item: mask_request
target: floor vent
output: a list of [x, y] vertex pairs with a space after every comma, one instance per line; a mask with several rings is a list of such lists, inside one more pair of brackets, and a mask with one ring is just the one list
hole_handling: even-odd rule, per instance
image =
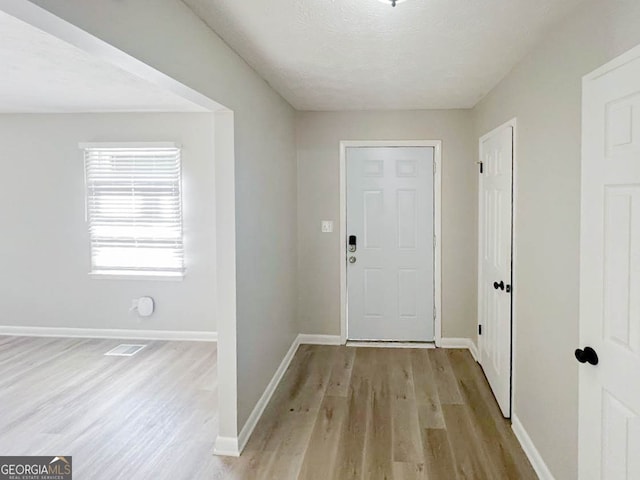
[[121, 344], [105, 354], [107, 356], [125, 356], [129, 357], [134, 355], [141, 351], [141, 350], [147, 346], [145, 345]]

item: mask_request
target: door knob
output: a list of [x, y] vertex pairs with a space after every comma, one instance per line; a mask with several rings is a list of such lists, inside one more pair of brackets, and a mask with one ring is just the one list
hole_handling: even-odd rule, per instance
[[588, 363], [592, 365], [596, 365], [600, 362], [597, 354], [593, 348], [587, 346], [583, 349], [575, 349], [575, 355], [576, 359], [581, 363]]
[[495, 282], [493, 283], [494, 289], [499, 290], [497, 289], [504, 290], [505, 288], [505, 286], [504, 281], [499, 282], [501, 283]]
[[350, 256], [348, 260], [350, 264], [351, 263], [352, 264], [356, 262], [356, 257], [354, 256]]

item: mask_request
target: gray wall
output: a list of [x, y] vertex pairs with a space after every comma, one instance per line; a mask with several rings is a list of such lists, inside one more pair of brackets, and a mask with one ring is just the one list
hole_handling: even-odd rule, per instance
[[[65, 114], [61, 115], [0, 115], [0, 160], [4, 169], [0, 181], [0, 214], [3, 230], [11, 234], [0, 236], [0, 270], [5, 273], [0, 278], [0, 324], [20, 326], [191, 331], [216, 331], [215, 305], [211, 290], [215, 279], [213, 114]], [[77, 143], [94, 141], [173, 141], [182, 144], [183, 200], [186, 275], [183, 281], [90, 279], [90, 242], [85, 216], [85, 195], [83, 154]], [[156, 311], [152, 317], [143, 319], [129, 310], [132, 299], [148, 294], [156, 300]]]
[[518, 117], [517, 186], [518, 193], [517, 220], [517, 273], [514, 283], [517, 301], [516, 318], [517, 324], [515, 386], [515, 412], [556, 479], [577, 478], [578, 367], [572, 352], [578, 345], [581, 101], [581, 77], [619, 54], [640, 43], [640, 2], [636, 0], [600, 0], [586, 3], [549, 31], [544, 39], [474, 110], [477, 137], [513, 117]]
[[[474, 337], [477, 321], [476, 308], [477, 244], [477, 172], [475, 164], [476, 144], [473, 135], [471, 110], [434, 110], [430, 111], [345, 112], [301, 112], [297, 114], [298, 184], [298, 235], [299, 241], [298, 296], [299, 328], [302, 333], [339, 335], [340, 331], [340, 286], [339, 261], [342, 242], [338, 235], [339, 215], [339, 141], [344, 140], [442, 140], [442, 328], [444, 337]], [[320, 232], [320, 220], [334, 220], [334, 234], [325, 234]]]
[[[236, 229], [238, 413], [237, 427], [242, 427], [298, 332], [295, 321], [296, 299], [296, 169], [294, 112], [290, 105], [283, 99], [184, 4], [178, 0], [32, 0], [37, 4], [144, 62], [206, 95], [234, 111], [236, 198]], [[230, 435], [227, 418], [221, 418], [221, 435]]]

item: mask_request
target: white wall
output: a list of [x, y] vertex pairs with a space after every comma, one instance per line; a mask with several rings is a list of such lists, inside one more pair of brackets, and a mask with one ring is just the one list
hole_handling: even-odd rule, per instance
[[[213, 114], [66, 114], [61, 115], [0, 115], [0, 158], [3, 174], [0, 178], [0, 214], [4, 233], [0, 238], [0, 270], [5, 273], [0, 277], [0, 325], [102, 329], [132, 329], [216, 332], [215, 306], [212, 290], [215, 278], [215, 267]], [[83, 154], [77, 143], [87, 141], [174, 141], [182, 144], [184, 225], [186, 276], [182, 282], [135, 280], [91, 279], [88, 274], [90, 270], [90, 242], [85, 216], [85, 198]], [[156, 301], [156, 313], [145, 320], [129, 310], [132, 299], [144, 295], [152, 296]]]
[[[218, 356], [221, 369], [237, 360], [238, 373], [236, 386], [223, 381], [220, 385], [221, 392], [238, 388], [238, 412], [224, 411], [221, 403], [220, 436], [236, 437], [297, 334], [295, 318], [296, 304], [296, 170], [294, 112], [290, 105], [283, 99], [184, 4], [178, 0], [32, 0], [42, 7], [233, 110], [235, 139], [236, 248], [237, 302], [236, 318], [220, 318], [217, 322], [236, 322], [237, 339], [227, 338], [225, 349], [237, 349], [236, 360], [226, 354]], [[219, 327], [219, 342], [224, 344], [223, 329]], [[0, 4], [14, 3], [20, 0], [0, 0]]]
[[515, 412], [556, 479], [577, 478], [578, 366], [572, 352], [578, 345], [579, 244], [581, 112], [581, 77], [619, 54], [640, 43], [640, 2], [636, 0], [597, 0], [586, 3], [549, 31], [545, 39], [475, 108], [476, 138], [513, 117], [518, 117], [518, 154], [517, 273], [514, 283], [517, 305]]
[[[339, 260], [344, 240], [339, 238], [339, 141], [344, 140], [442, 140], [442, 328], [444, 337], [474, 337], [477, 323], [476, 306], [477, 246], [477, 176], [471, 110], [434, 110], [428, 111], [347, 112], [300, 112], [297, 116], [298, 190], [299, 285], [298, 307], [300, 331], [304, 333], [340, 335], [340, 285]], [[333, 220], [335, 225], [333, 234], [320, 233], [320, 220]]]

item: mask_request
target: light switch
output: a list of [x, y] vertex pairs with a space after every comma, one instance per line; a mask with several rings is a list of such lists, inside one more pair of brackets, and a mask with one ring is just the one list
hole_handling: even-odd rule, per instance
[[333, 221], [325, 220], [324, 219], [321, 223], [321, 229], [322, 233], [332, 233], [333, 231]]

